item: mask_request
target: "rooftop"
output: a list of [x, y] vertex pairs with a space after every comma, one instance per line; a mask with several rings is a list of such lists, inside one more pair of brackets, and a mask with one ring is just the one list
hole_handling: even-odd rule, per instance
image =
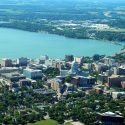
[[7, 78], [11, 78], [22, 77], [26, 77], [22, 74], [16, 73], [2, 73], [2, 77], [3, 76]]
[[12, 69], [17, 70], [20, 68], [14, 67], [3, 67], [1, 68], [0, 69], [1, 70], [14, 70]]
[[118, 68], [125, 69], [125, 65], [123, 65]]
[[115, 113], [109, 111], [107, 112], [100, 114], [102, 113], [98, 113], [103, 116], [116, 117], [123, 117], [119, 115], [118, 115]]
[[27, 69], [23, 69], [30, 72], [41, 72], [41, 70], [35, 69], [25, 68]]

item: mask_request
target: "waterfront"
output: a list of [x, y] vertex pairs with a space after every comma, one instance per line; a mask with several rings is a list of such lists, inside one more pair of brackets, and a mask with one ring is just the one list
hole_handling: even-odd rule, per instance
[[51, 57], [59, 58], [63, 58], [65, 54], [72, 54], [76, 56], [91, 56], [94, 54], [100, 54], [111, 55], [117, 52], [119, 52], [122, 47], [122, 46], [114, 44], [111, 42], [102, 41], [96, 40], [84, 40], [67, 38], [62, 36], [55, 35], [44, 33], [36, 33], [18, 30], [13, 29], [1, 28], [0, 29], [0, 58], [7, 57], [12, 58], [16, 58], [22, 56], [26, 56], [32, 58], [36, 58], [40, 56], [41, 55], [47, 54], [48, 55]]

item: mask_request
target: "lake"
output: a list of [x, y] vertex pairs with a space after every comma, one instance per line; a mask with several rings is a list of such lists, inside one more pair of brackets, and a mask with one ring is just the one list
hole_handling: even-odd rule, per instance
[[56, 35], [44, 33], [37, 33], [24, 31], [6, 28], [0, 28], [0, 58], [16, 58], [24, 56], [22, 57], [37, 58], [41, 56], [39, 55], [44, 55], [46, 54], [53, 58], [62, 58], [66, 55], [64, 54], [72, 54], [76, 56], [91, 56], [95, 54], [100, 54], [111, 55], [117, 53], [115, 52], [119, 52], [122, 47], [122, 46], [114, 44], [110, 42], [98, 40], [74, 39]]

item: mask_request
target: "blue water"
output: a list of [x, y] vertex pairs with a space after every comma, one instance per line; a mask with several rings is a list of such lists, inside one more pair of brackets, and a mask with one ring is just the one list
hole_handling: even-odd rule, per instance
[[121, 47], [121, 46], [113, 44], [114, 43], [104, 41], [94, 40], [83, 40], [68, 38], [61, 36], [44, 33], [35, 33], [24, 31], [12, 29], [2, 28], [0, 28], [0, 58], [16, 58], [24, 56], [24, 57], [35, 58], [40, 57], [40, 55], [44, 55], [46, 54], [53, 58], [63, 58], [65, 54], [72, 54], [76, 56], [91, 56], [94, 54], [101, 54], [110, 55], [114, 54], [119, 51], [120, 51]]

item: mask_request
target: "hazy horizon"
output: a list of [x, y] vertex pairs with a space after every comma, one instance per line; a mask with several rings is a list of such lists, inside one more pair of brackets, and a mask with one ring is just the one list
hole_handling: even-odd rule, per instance
[[94, 2], [103, 2], [101, 3], [105, 2], [109, 2], [108, 3], [110, 2], [115, 3], [117, 2], [117, 3], [121, 2], [125, 3], [125, 0], [91, 0], [93, 1], [87, 0], [41, 0], [43, 1], [39, 0], [27, 0], [29, 1], [25, 0], [0, 0], [0, 4], [20, 4], [24, 3], [22, 4], [29, 3], [35, 3], [39, 2], [40, 3], [47, 2], [51, 2], [51, 3], [56, 1], [57, 2], [91, 2], [89, 3]]

